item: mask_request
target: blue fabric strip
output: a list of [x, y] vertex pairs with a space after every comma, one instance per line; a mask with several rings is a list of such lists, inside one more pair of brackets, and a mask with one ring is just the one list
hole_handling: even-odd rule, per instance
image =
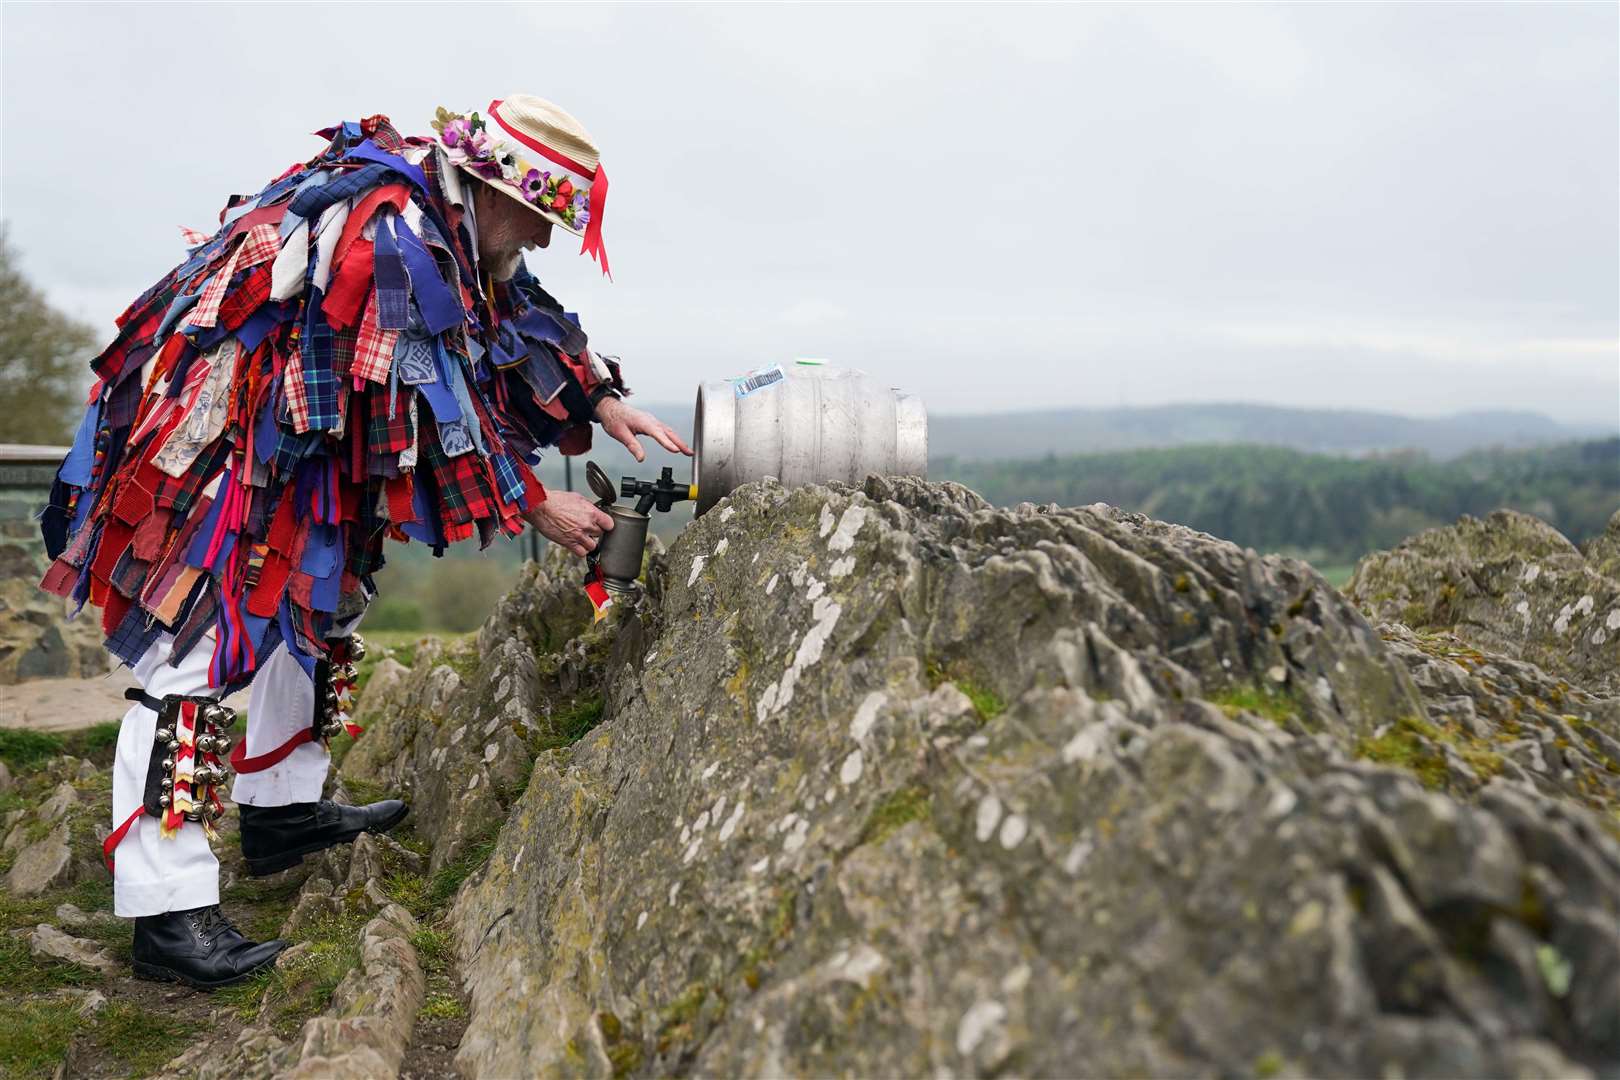
[[413, 509], [417, 520], [402, 524], [401, 529], [407, 536], [437, 549], [443, 547], [443, 541], [438, 529], [436, 516], [428, 509], [423, 480], [419, 477], [413, 488]]
[[525, 487], [515, 467], [506, 453], [494, 455], [492, 461], [503, 500], [509, 503], [514, 503], [528, 509], [524, 501]]
[[300, 566], [301, 571], [317, 578], [326, 578], [338, 564], [338, 526], [327, 524], [316, 524], [311, 526]]
[[276, 451], [279, 441], [279, 433], [276, 421], [276, 405], [281, 395], [279, 379], [271, 394], [267, 395], [254, 423], [254, 448], [257, 459], [262, 463], [268, 463]]
[[[70, 450], [56, 474], [64, 483], [81, 488], [87, 488], [92, 478], [95, 434], [100, 422], [101, 403], [99, 397], [90, 404], [82, 418]], [[81, 499], [81, 503], [90, 503], [91, 499]]]
[[291, 597], [284, 597], [276, 617], [282, 642], [287, 648], [289, 655], [295, 660], [308, 676], [313, 679], [316, 668], [316, 661], [301, 650], [291, 622]]
[[410, 281], [392, 229], [393, 215], [384, 214], [378, 216], [375, 234], [374, 263], [378, 317], [378, 326], [383, 329], [405, 330], [409, 321]]
[[409, 284], [419, 312], [429, 332], [436, 335], [463, 324], [465, 315], [460, 299], [445, 282], [432, 255], [403, 219], [396, 219], [399, 250], [409, 274]]
[[345, 155], [345, 160], [354, 159], [364, 160], [382, 165], [400, 174], [412, 183], [421, 191], [431, 195], [425, 175], [420, 167], [409, 163], [404, 158], [383, 151], [368, 139], [352, 149]]
[[388, 166], [373, 164], [342, 174], [322, 185], [304, 190], [295, 196], [287, 211], [311, 221], [335, 203], [349, 198], [383, 182], [391, 170]]
[[152, 340], [161, 340], [168, 335], [180, 317], [187, 313], [196, 305], [200, 298], [202, 290], [199, 288], [196, 292], [178, 295], [174, 298], [159, 325]]
[[441, 423], [453, 422], [461, 417], [460, 407], [455, 394], [448, 381], [452, 363], [441, 341], [437, 338], [432, 341], [438, 378], [434, 381], [420, 384], [416, 389], [425, 397], [436, 420]]
[[249, 199], [226, 211], [221, 215], [221, 227], [227, 227], [236, 220], [257, 208], [260, 204], [263, 194], [261, 196]]
[[269, 302], [259, 308], [237, 328], [236, 334], [245, 351], [250, 352], [257, 348], [275, 327], [290, 320], [294, 313], [295, 304], [291, 302]]

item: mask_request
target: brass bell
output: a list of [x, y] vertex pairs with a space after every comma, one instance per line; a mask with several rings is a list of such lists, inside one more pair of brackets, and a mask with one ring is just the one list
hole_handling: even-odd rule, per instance
[[180, 746], [180, 742], [176, 739], [171, 738], [167, 743], [167, 749], [172, 752], [177, 751]]
[[171, 790], [173, 786], [173, 780], [169, 777], [164, 777], [161, 781], [161, 788], [165, 791]]
[[211, 802], [205, 804], [203, 812], [205, 817], [210, 821], [214, 821], [223, 816], [224, 810], [222, 805]]
[[196, 739], [195, 748], [199, 754], [203, 754], [211, 752], [213, 744], [212, 736], [207, 734], [203, 734]]
[[363, 638], [358, 634], [351, 635], [349, 646], [349, 655], [353, 661], [359, 661], [364, 659], [366, 655], [366, 647]]
[[162, 766], [165, 773], [172, 773], [176, 762], [172, 756], [162, 760]]
[[155, 735], [155, 741], [166, 743], [176, 737], [173, 728], [167, 727], [161, 727], [156, 730]]
[[342, 733], [344, 729], [342, 723], [337, 721], [330, 721], [323, 725], [322, 732], [325, 737], [334, 737]]
[[203, 718], [207, 723], [222, 727], [228, 727], [235, 721], [235, 715], [233, 710], [221, 704], [210, 704], [203, 711]]
[[227, 758], [233, 747], [231, 740], [224, 736], [216, 736], [215, 741], [215, 748], [214, 752], [221, 758]]
[[166, 808], [171, 805], [171, 796], [166, 793], [159, 796], [159, 800], [158, 801], [160, 806]]

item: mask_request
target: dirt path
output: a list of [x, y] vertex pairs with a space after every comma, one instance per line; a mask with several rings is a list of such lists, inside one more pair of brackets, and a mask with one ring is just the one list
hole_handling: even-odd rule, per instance
[[[0, 727], [13, 727], [52, 731], [64, 731], [87, 727], [99, 723], [119, 721], [129, 706], [123, 691], [137, 685], [129, 668], [121, 668], [102, 677], [67, 679], [39, 679], [0, 687]], [[249, 693], [243, 691], [226, 700], [235, 709], [246, 709]]]

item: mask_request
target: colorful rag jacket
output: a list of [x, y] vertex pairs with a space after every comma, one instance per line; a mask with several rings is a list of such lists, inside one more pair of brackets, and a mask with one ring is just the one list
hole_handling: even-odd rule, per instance
[[98, 381], [41, 523], [53, 563], [41, 585], [50, 592], [101, 608], [107, 648], [132, 665], [162, 632], [175, 635], [175, 661], [213, 633], [212, 684], [241, 686], [280, 642], [312, 672], [338, 611], [384, 563], [383, 539], [426, 542], [438, 554], [452, 541], [522, 532], [524, 512], [546, 497], [531, 469], [543, 446], [578, 454], [589, 447], [592, 404], [607, 387], [624, 391], [617, 363], [591, 352], [581, 326], [525, 270], [494, 283], [477, 266], [469, 184], [429, 138], [404, 138], [381, 116], [320, 131], [331, 142], [318, 157], [289, 169], [255, 196], [230, 198], [213, 237], [190, 232], [190, 254], [119, 316], [117, 337], [92, 363]]

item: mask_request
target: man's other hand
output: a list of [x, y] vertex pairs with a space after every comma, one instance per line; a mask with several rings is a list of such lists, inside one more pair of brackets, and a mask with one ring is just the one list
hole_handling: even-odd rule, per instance
[[614, 529], [613, 518], [598, 508], [590, 499], [579, 493], [553, 490], [547, 492], [547, 498], [525, 516], [532, 526], [549, 540], [583, 558], [596, 548], [603, 534]]
[[636, 435], [648, 435], [667, 451], [692, 456], [694, 452], [671, 427], [647, 412], [628, 405], [621, 399], [609, 396], [603, 399], [597, 406], [595, 412], [598, 421], [607, 434], [624, 445], [639, 463], [645, 461], [645, 452]]

